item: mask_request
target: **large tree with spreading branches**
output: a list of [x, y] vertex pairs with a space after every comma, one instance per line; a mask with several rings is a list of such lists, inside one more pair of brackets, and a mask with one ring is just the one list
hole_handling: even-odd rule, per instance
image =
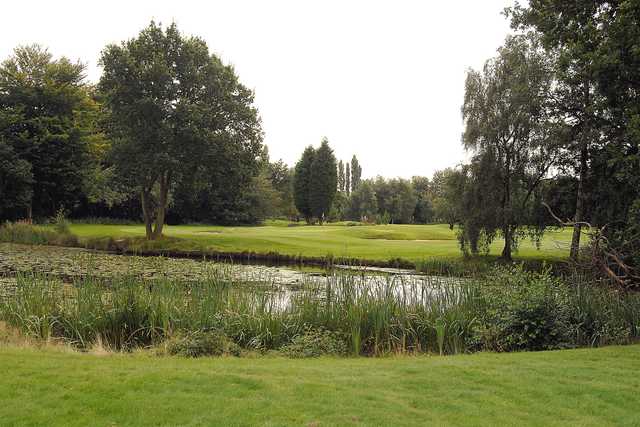
[[174, 23], [167, 28], [153, 22], [136, 37], [118, 45], [109, 45], [103, 51], [100, 62], [104, 69], [99, 86], [109, 113], [109, 132], [113, 142], [112, 158], [120, 177], [124, 177], [139, 191], [147, 239], [155, 239], [161, 236], [172, 188], [196, 171], [209, 170], [221, 173], [250, 165], [257, 170], [257, 160], [261, 150], [262, 134], [258, 113], [253, 104], [253, 93], [240, 83], [232, 67], [224, 64], [218, 57], [210, 52], [204, 40], [182, 35]]

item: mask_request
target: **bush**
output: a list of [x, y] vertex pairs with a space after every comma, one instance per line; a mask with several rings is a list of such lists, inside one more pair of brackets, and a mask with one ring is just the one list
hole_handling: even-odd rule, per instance
[[348, 348], [345, 338], [338, 333], [319, 328], [320, 329], [308, 329], [302, 334], [296, 336], [292, 339], [291, 343], [282, 347], [281, 352], [290, 357], [295, 358], [299, 358], [318, 357], [324, 355], [345, 356], [348, 352]]
[[223, 334], [217, 331], [193, 331], [169, 340], [167, 343], [167, 352], [172, 355], [177, 355], [187, 357], [217, 356], [226, 355], [240, 356], [240, 348], [236, 344]]
[[497, 268], [489, 275], [483, 288], [483, 298], [486, 305], [481, 325], [478, 329], [479, 339], [487, 349], [497, 351], [544, 350], [563, 348], [573, 346], [570, 335], [571, 327], [569, 319], [567, 288], [560, 280], [551, 276], [548, 270], [539, 273], [526, 271], [521, 266]]
[[54, 229], [58, 234], [67, 235], [71, 234], [70, 229], [70, 224], [66, 217], [65, 211], [61, 207], [57, 212], [53, 219]]
[[389, 213], [385, 211], [383, 214], [379, 214], [375, 216], [375, 223], [379, 225], [386, 225], [390, 223], [391, 222], [391, 218]]

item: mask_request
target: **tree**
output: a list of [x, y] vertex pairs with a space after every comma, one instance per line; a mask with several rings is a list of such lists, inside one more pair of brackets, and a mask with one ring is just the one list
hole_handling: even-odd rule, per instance
[[431, 180], [430, 191], [433, 202], [434, 214], [436, 220], [446, 222], [453, 231], [455, 225], [461, 223], [464, 214], [463, 199], [468, 190], [466, 190], [468, 166], [462, 166], [456, 169], [448, 168], [435, 172]]
[[[6, 165], [13, 164], [10, 170], [6, 169], [3, 173], [18, 179], [22, 194], [16, 202], [24, 208], [23, 212], [13, 214], [40, 217], [52, 216], [60, 208], [72, 209], [81, 199], [92, 164], [89, 154], [89, 136], [92, 130], [86, 117], [97, 107], [89, 95], [90, 89], [84, 82], [84, 64], [72, 62], [66, 58], [55, 59], [47, 50], [37, 45], [16, 48], [13, 55], [0, 65], [0, 139], [4, 145], [4, 154], [14, 158], [15, 162], [2, 162]], [[28, 196], [28, 204], [23, 206]]]
[[345, 191], [348, 196], [351, 192], [351, 175], [350, 164], [347, 162], [345, 166]]
[[279, 192], [274, 188], [267, 169], [265, 169], [258, 175], [252, 179], [251, 186], [247, 189], [245, 194], [247, 218], [247, 222], [252, 223], [257, 223], [262, 221], [277, 214], [282, 202]]
[[309, 188], [309, 204], [311, 209], [312, 215], [318, 219], [321, 225], [328, 216], [337, 190], [337, 170], [336, 159], [329, 145], [327, 138], [323, 138], [320, 146], [316, 151], [311, 167], [311, 180]]
[[351, 161], [351, 190], [352, 192], [356, 190], [361, 180], [362, 170], [357, 158], [354, 154]]
[[387, 180], [379, 176], [372, 183], [373, 188], [377, 201], [378, 218], [389, 218], [383, 222], [399, 223], [412, 223], [417, 200], [415, 192], [410, 181], [398, 178]]
[[[576, 259], [579, 249], [582, 223], [585, 219], [586, 188], [589, 171], [590, 154], [599, 138], [596, 129], [597, 115], [595, 85], [595, 78], [593, 70], [593, 54], [596, 28], [593, 16], [597, 9], [596, 2], [579, 2], [569, 5], [564, 2], [553, 1], [547, 2], [532, 1], [531, 8], [526, 9], [517, 4], [514, 8], [508, 9], [508, 14], [512, 16], [512, 26], [519, 28], [535, 27], [541, 29], [542, 40], [548, 49], [558, 56], [556, 63], [556, 72], [557, 80], [554, 91], [556, 114], [571, 126], [571, 136], [565, 147], [568, 153], [568, 167], [577, 171], [578, 183], [575, 199], [574, 228], [571, 247], [571, 258]], [[568, 38], [573, 39], [574, 43], [564, 43]], [[578, 9], [582, 9], [580, 13], [575, 13]]]
[[102, 53], [100, 62], [104, 69], [99, 86], [110, 114], [110, 134], [113, 140], [112, 158], [120, 176], [126, 177], [139, 193], [147, 239], [155, 239], [161, 236], [172, 188], [190, 180], [203, 183], [202, 176], [212, 172], [222, 175], [240, 176], [249, 179], [258, 173], [257, 159], [262, 148], [262, 133], [257, 111], [253, 106], [253, 93], [240, 83], [231, 66], [224, 65], [218, 57], [210, 53], [203, 39], [182, 36], [174, 23], [165, 29], [152, 22], [138, 36], [119, 45], [108, 45]]
[[431, 191], [431, 183], [427, 177], [413, 176], [411, 182], [416, 198], [416, 203], [413, 215], [414, 221], [417, 223], [427, 223], [433, 221], [434, 213]]
[[303, 216], [308, 224], [312, 223], [313, 211], [310, 203], [310, 199], [312, 176], [312, 166], [314, 162], [316, 154], [316, 150], [311, 146], [305, 147], [305, 149], [300, 160], [295, 164], [293, 185], [294, 191], [294, 200], [296, 208]]
[[545, 227], [536, 227], [529, 214], [533, 211], [532, 204], [536, 199], [536, 190], [558, 156], [558, 147], [553, 145], [551, 135], [556, 136], [556, 127], [548, 115], [548, 99], [553, 79], [552, 69], [546, 53], [540, 49], [538, 42], [534, 37], [514, 36], [507, 38], [497, 57], [487, 62], [482, 72], [470, 71], [467, 75], [462, 113], [465, 125], [463, 140], [464, 147], [473, 153], [472, 168], [473, 192], [477, 202], [465, 209], [463, 221], [466, 236], [462, 243], [482, 235], [490, 242], [499, 230], [505, 241], [502, 257], [511, 261], [513, 251], [522, 236], [539, 237]]
[[349, 199], [344, 192], [337, 191], [333, 200], [331, 209], [327, 218], [331, 221], [340, 221], [346, 218], [348, 214], [349, 204]]
[[279, 215], [291, 218], [295, 218], [297, 212], [295, 207], [293, 195], [293, 170], [286, 165], [283, 160], [279, 160], [274, 163], [269, 163], [268, 167], [270, 180], [274, 189], [279, 193], [280, 203], [277, 210]]
[[370, 180], [364, 180], [352, 194], [349, 200], [348, 217], [353, 220], [367, 222], [371, 222], [375, 220], [378, 212], [377, 200], [373, 185]]
[[345, 192], [345, 175], [344, 164], [342, 160], [340, 160], [338, 164], [338, 191], [341, 192]]
[[398, 178], [390, 180], [388, 184], [390, 189], [391, 196], [387, 203], [387, 211], [390, 215], [391, 223], [409, 224], [414, 222], [413, 214], [414, 214], [417, 202], [417, 198], [413, 187], [410, 181]]
[[637, 1], [580, 0], [569, 2], [558, 0], [532, 0], [526, 8], [518, 4], [507, 11], [512, 18], [512, 27], [536, 30], [541, 36], [546, 48], [559, 56], [558, 69], [560, 91], [559, 110], [572, 125], [573, 137], [568, 147], [578, 160], [576, 166], [578, 178], [571, 256], [575, 260], [578, 254], [582, 223], [585, 218], [586, 202], [590, 198], [594, 208], [592, 222], [610, 225], [605, 229], [609, 239], [633, 217], [631, 211], [635, 200], [640, 200], [640, 175], [636, 172], [640, 167], [640, 53], [638, 46], [640, 35], [640, 8]]
[[21, 213], [26, 211], [31, 202], [32, 192], [33, 176], [30, 163], [23, 159], [19, 158], [10, 146], [0, 139], [0, 218], [7, 219], [18, 219]]

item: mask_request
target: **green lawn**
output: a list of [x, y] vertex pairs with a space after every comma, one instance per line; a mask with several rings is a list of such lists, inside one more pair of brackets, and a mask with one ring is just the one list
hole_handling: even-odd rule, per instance
[[[191, 250], [204, 249], [233, 252], [250, 251], [264, 253], [273, 251], [288, 255], [323, 256], [330, 254], [334, 256], [375, 260], [387, 260], [391, 258], [401, 258], [412, 261], [433, 257], [440, 258], [457, 258], [461, 255], [455, 235], [446, 225], [376, 225], [356, 226], [336, 225], [287, 227], [281, 223], [270, 223], [270, 225], [229, 227], [219, 226], [166, 226], [164, 234], [171, 237], [181, 238], [174, 249]], [[571, 234], [570, 230], [558, 231], [553, 230], [545, 234], [540, 251], [529, 240], [523, 241], [516, 257], [523, 259], [543, 259], [556, 260], [567, 256]], [[97, 225], [73, 224], [71, 230], [80, 237], [131, 237], [144, 235], [144, 227], [140, 225]], [[503, 243], [499, 240], [492, 245], [492, 254], [496, 255], [500, 253]]]
[[633, 346], [532, 353], [492, 354], [486, 353], [459, 356], [335, 359], [231, 358], [189, 359], [160, 357], [142, 354], [126, 355], [95, 355], [49, 350], [0, 347], [0, 425], [89, 425], [98, 426], [131, 425], [264, 425], [272, 426], [393, 425], [640, 425], [640, 345]]

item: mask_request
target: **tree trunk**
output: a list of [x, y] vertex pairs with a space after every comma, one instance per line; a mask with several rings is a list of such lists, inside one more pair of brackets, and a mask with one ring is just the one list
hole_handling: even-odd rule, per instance
[[511, 226], [506, 226], [503, 230], [504, 237], [505, 243], [501, 256], [501, 258], [505, 260], [506, 261], [512, 261], [512, 243], [511, 245], [512, 237]]
[[513, 237], [511, 228], [512, 218], [511, 195], [510, 193], [511, 189], [510, 181], [511, 177], [511, 153], [507, 150], [505, 161], [505, 168], [504, 191], [502, 206], [503, 223], [504, 245], [501, 257], [508, 262], [512, 260], [511, 250]]
[[151, 197], [150, 190], [144, 189], [141, 192], [141, 202], [143, 215], [143, 219], [145, 224], [145, 232], [147, 240], [152, 240], [154, 236], [152, 230], [152, 221], [151, 212], [152, 208], [150, 205], [150, 201]]
[[575, 261], [578, 257], [580, 243], [582, 222], [584, 218], [584, 206], [585, 192], [584, 185], [586, 178], [588, 165], [587, 164], [587, 159], [588, 155], [586, 137], [582, 144], [580, 159], [580, 169], [579, 178], [576, 201], [576, 205], [574, 219], [574, 226], [571, 245], [570, 258]]
[[157, 208], [155, 219], [155, 226], [153, 232], [153, 240], [154, 240], [162, 236], [162, 232], [164, 224], [167, 204], [168, 202], [168, 193], [170, 176], [170, 172], [166, 172], [160, 175], [160, 187], [159, 202]]
[[585, 191], [584, 186], [587, 175], [588, 163], [589, 122], [590, 118], [587, 116], [590, 108], [590, 83], [586, 81], [584, 91], [584, 98], [585, 120], [582, 131], [580, 153], [580, 164], [579, 179], [576, 200], [576, 205], [574, 219], [574, 226], [570, 254], [570, 258], [574, 261], [578, 259], [580, 243], [582, 222], [584, 218], [584, 207]]

